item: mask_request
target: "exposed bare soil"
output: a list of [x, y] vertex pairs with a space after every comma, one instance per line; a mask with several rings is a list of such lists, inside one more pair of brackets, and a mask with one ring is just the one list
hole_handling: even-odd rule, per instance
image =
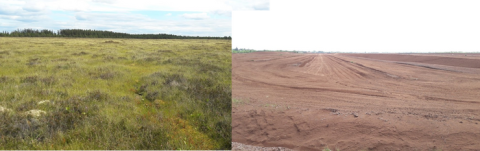
[[347, 150], [480, 150], [480, 57], [475, 54], [464, 55], [438, 54], [299, 54], [280, 52], [257, 52], [245, 54], [233, 54], [232, 59], [233, 109], [232, 136], [234, 142], [267, 147], [284, 147], [297, 150], [321, 150], [325, 148]]
[[292, 151], [292, 150], [287, 148], [281, 147], [264, 147], [248, 145], [236, 142], [232, 142], [232, 151]]

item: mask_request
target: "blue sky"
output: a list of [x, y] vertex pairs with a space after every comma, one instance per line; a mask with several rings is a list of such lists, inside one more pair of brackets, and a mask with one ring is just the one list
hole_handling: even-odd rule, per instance
[[130, 1], [132, 0], [0, 0], [0, 31], [11, 31], [25, 28], [58, 30], [59, 29], [91, 29], [130, 33], [164, 33], [180, 35], [205, 36], [231, 36], [231, 31], [232, 11], [258, 11], [269, 10], [269, 0], [158, 0], [154, 1], [140, 0]]

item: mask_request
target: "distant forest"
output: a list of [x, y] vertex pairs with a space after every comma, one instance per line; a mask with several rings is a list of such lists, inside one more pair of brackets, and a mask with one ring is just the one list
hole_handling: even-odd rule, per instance
[[231, 39], [231, 36], [217, 37], [211, 37], [189, 36], [184, 36], [169, 34], [133, 34], [123, 33], [108, 31], [95, 30], [75, 29], [61, 29], [55, 32], [51, 30], [44, 29], [44, 30], [29, 29], [25, 29], [21, 30], [18, 29], [14, 31], [10, 32], [4, 31], [0, 33], [0, 37], [67, 37], [90, 38], [125, 38], [148, 39]]

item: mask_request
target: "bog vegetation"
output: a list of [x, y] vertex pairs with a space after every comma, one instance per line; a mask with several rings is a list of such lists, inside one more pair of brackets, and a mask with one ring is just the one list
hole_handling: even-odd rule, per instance
[[76, 39], [54, 38], [25, 38], [0, 37], [0, 149], [231, 149], [231, 40], [194, 39], [184, 40], [159, 40], [83, 38]]

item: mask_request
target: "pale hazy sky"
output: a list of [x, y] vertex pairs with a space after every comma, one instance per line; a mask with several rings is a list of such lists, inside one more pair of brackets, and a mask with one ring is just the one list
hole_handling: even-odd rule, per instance
[[269, 10], [269, 0], [0, 0], [0, 32], [26, 28], [58, 30], [59, 29], [91, 29], [130, 33], [165, 33], [181, 35], [216, 36], [231, 36], [231, 23], [232, 19], [231, 14], [232, 10]]
[[464, 0], [460, 1], [450, 0], [407, 0], [397, 1], [375, 0], [343, 0], [339, 1], [315, 0], [300, 0], [296, 1], [286, 0], [271, 0], [270, 5], [270, 11], [233, 11], [232, 29], [233, 47], [244, 48], [275, 50], [311, 50], [334, 51], [361, 52], [420, 52], [471, 51], [480, 52], [480, 1], [474, 0]]

